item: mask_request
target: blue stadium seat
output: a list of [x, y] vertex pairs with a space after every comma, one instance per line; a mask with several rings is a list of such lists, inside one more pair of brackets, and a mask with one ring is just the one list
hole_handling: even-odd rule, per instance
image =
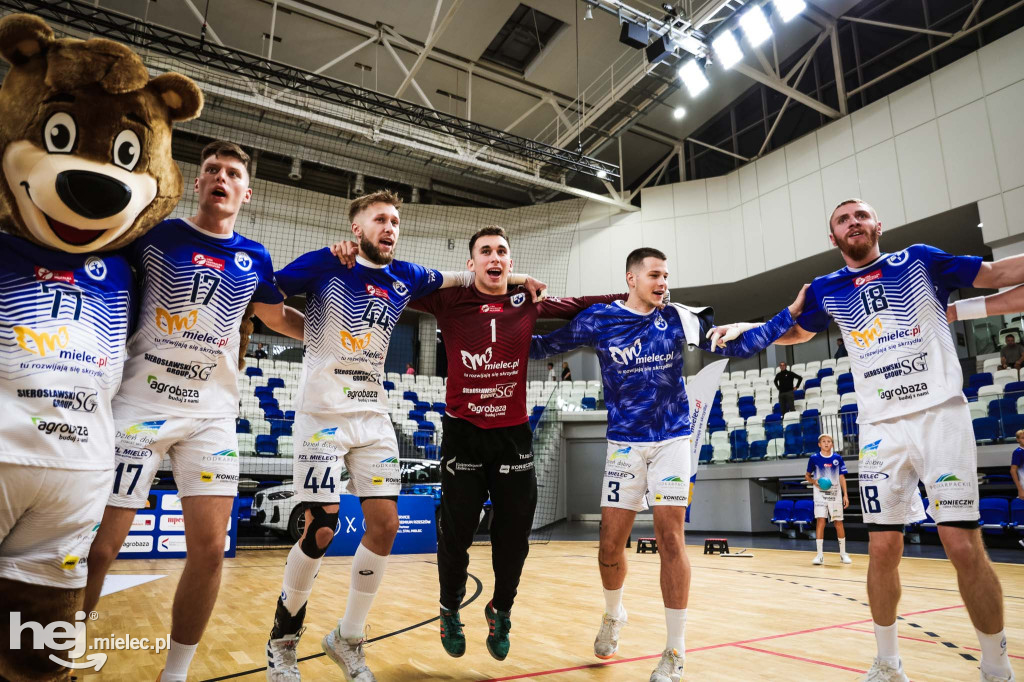
[[[1013, 394], [1024, 394], [1024, 381], [1018, 381], [1016, 382], [1011, 382], [1005, 385], [1003, 389], [1004, 397]], [[1013, 396], [1018, 399], [1021, 395], [1017, 395]]]
[[707, 430], [708, 434], [726, 430], [726, 422], [720, 417], [710, 416], [708, 420]]
[[838, 375], [837, 378], [837, 383], [842, 383], [845, 381], [854, 382], [854, 376], [852, 372], [845, 372]]
[[713, 399], [713, 405], [721, 405], [723, 400], [723, 396], [721, 390], [717, 390], [715, 395]]
[[272, 397], [261, 397], [259, 400], [259, 407], [265, 410], [269, 408], [275, 408], [279, 407], [277, 399]]
[[269, 386], [256, 386], [253, 390], [253, 395], [258, 398], [274, 398], [274, 388]]
[[250, 366], [246, 367], [245, 374], [248, 377], [259, 376], [263, 376], [263, 372], [261, 368], [257, 367]]
[[1006, 439], [1014, 438], [1017, 431], [1024, 429], [1024, 415], [1018, 414], [1010, 414], [1003, 417], [1001, 421], [1001, 432]]
[[719, 419], [723, 418], [723, 410], [720, 405], [718, 406], [713, 405], [709, 411], [709, 419], [713, 418], [717, 418]]
[[421, 421], [425, 420], [425, 410], [417, 409], [408, 411], [408, 419], [415, 421]]
[[446, 414], [445, 413], [446, 407], [446, 403], [442, 402], [434, 402], [430, 408], [442, 415]]
[[976, 389], [984, 386], [993, 384], [993, 377], [992, 373], [986, 372], [973, 374], [969, 377], [968, 386]]
[[729, 433], [729, 437], [731, 453], [730, 461], [741, 461], [746, 460], [749, 456], [749, 445], [747, 439], [747, 431], [744, 429], [737, 429]]
[[431, 403], [425, 401], [417, 400], [414, 403], [414, 408], [417, 410], [421, 410], [425, 412], [431, 410]]
[[596, 410], [597, 401], [595, 397], [587, 396], [582, 399], [581, 403], [581, 407], [585, 410]]
[[766, 416], [763, 422], [763, 426], [765, 430], [767, 439], [770, 440], [783, 437], [783, 427], [782, 423], [783, 417], [780, 413], [773, 413], [773, 414]]
[[993, 400], [988, 403], [988, 416], [1000, 419], [1005, 416], [1017, 414], [1016, 402], [1017, 398], [1013, 397], [1006, 397]]
[[544, 411], [546, 406], [542, 405], [535, 405], [532, 409], [532, 414], [535, 415], [541, 415]]
[[383, 388], [389, 392], [395, 389], [395, 385], [393, 381], [386, 380], [382, 382], [382, 384]]
[[803, 453], [803, 440], [801, 426], [798, 424], [791, 424], [784, 427], [784, 449], [783, 456], [787, 458], [798, 457]]
[[272, 377], [267, 380], [267, 386], [272, 388], [281, 387], [285, 387], [285, 382], [283, 378], [279, 377]]
[[774, 506], [771, 522], [779, 526], [780, 532], [789, 526], [793, 514], [794, 502], [788, 499], [779, 499]]
[[284, 436], [292, 436], [292, 431], [293, 421], [282, 419], [270, 420], [271, 428], [271, 435], [275, 437]]
[[1024, 536], [1024, 500], [1017, 498], [1013, 498], [1010, 504], [1010, 524], [1012, 528], [1016, 530], [1018, 534]]
[[711, 464], [713, 457], [713, 447], [710, 443], [701, 445], [698, 463]]
[[999, 420], [992, 417], [982, 417], [973, 419], [973, 426], [976, 442], [980, 443], [984, 441], [992, 443], [998, 442], [1000, 438], [999, 427]]
[[793, 513], [791, 521], [801, 532], [805, 525], [814, 525], [814, 520], [813, 499], [798, 499], [794, 504]]
[[746, 395], [744, 396], [740, 396], [737, 401], [737, 405], [741, 407], [744, 405], [754, 405], [755, 401], [754, 396], [750, 395]]
[[767, 456], [768, 440], [759, 440], [748, 443], [750, 447], [748, 460], [764, 460]]
[[781, 403], [777, 402], [773, 404], [772, 412], [773, 414], [777, 414], [781, 416], [783, 415], [781, 404]]
[[295, 417], [295, 410], [288, 410], [284, 412], [284, 418], [288, 420], [294, 421]]
[[739, 405], [739, 415], [744, 419], [749, 419], [749, 418], [757, 415], [756, 406], [752, 403], [747, 404], [743, 404]]
[[440, 459], [440, 446], [433, 444], [429, 444], [425, 446], [424, 454], [424, 458], [436, 460]]
[[818, 438], [821, 434], [822, 429], [817, 414], [811, 415], [806, 414], [809, 412], [813, 412], [817, 413], [817, 410], [808, 410], [804, 412], [800, 423], [802, 435], [802, 447], [803, 453], [814, 453], [818, 452]]
[[825, 377], [834, 375], [834, 369], [830, 367], [824, 367], [819, 369], [816, 376], [819, 380]]
[[540, 418], [538, 414], [531, 414], [528, 419], [531, 431], [535, 430]]
[[264, 409], [264, 415], [265, 419], [269, 420], [278, 419], [284, 419], [284, 412], [277, 408]]
[[424, 448], [428, 445], [432, 444], [433, 433], [425, 430], [418, 430], [413, 433], [414, 446], [418, 448]]
[[805, 390], [813, 388], [820, 388], [820, 379], [816, 378], [812, 378], [805, 381], [803, 385]]
[[963, 389], [963, 393], [968, 400], [969, 401], [973, 401], [977, 400], [978, 388], [974, 387], [967, 387]]
[[435, 432], [436, 428], [433, 422], [424, 420], [418, 422], [418, 429], [422, 431], [430, 432], [431, 433]]
[[403, 400], [409, 400], [413, 402], [418, 401], [418, 396], [416, 392], [412, 391], [405, 391], [403, 394]]
[[841, 396], [846, 394], [855, 392], [855, 386], [851, 383], [846, 383], [842, 384], [837, 384], [837, 393]]
[[795, 389], [794, 392], [794, 400], [800, 400], [805, 399], [805, 393], [804, 389]]
[[859, 435], [859, 427], [857, 420], [859, 411], [857, 405], [854, 403], [841, 406], [839, 410], [839, 415], [841, 428], [844, 438], [851, 438]]
[[236, 420], [236, 433], [241, 433], [246, 434], [251, 433], [251, 425], [249, 419], [240, 418]]
[[277, 456], [278, 450], [277, 437], [270, 435], [262, 434], [256, 436], [255, 443], [255, 451], [257, 456]]
[[979, 510], [981, 518], [981, 525], [984, 533], [993, 534], [1002, 534], [1010, 524], [1010, 515], [1009, 500], [1005, 498], [981, 498], [979, 502]]

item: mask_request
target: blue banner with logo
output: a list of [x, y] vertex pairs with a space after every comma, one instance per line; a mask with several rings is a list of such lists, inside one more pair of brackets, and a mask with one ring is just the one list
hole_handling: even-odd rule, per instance
[[[148, 497], [146, 507], [137, 511], [128, 535], [117, 558], [125, 559], [185, 558], [186, 554], [185, 535], [185, 526], [181, 503], [176, 491], [159, 491], [152, 491]], [[232, 510], [229, 520], [225, 545], [225, 557], [234, 557], [236, 552], [237, 536], [237, 517], [239, 500], [236, 496], [233, 502]]]
[[[392, 550], [392, 554], [436, 553], [437, 547], [435, 513], [435, 503], [432, 496], [418, 495], [398, 495], [399, 528]], [[326, 556], [353, 556], [365, 531], [365, 523], [359, 499], [352, 495], [345, 494], [340, 496], [339, 520], [334, 540], [326, 552]]]

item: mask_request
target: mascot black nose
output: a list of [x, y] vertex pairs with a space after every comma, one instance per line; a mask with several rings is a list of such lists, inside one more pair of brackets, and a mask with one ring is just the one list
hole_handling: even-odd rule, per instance
[[58, 174], [56, 178], [56, 188], [59, 197], [70, 209], [87, 219], [101, 219], [117, 214], [127, 206], [131, 199], [131, 188], [121, 181], [99, 173], [81, 170], [68, 170]]

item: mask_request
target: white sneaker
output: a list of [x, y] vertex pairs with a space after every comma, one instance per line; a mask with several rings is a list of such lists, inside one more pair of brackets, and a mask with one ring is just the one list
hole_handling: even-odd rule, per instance
[[299, 682], [301, 678], [297, 665], [297, 644], [306, 628], [301, 628], [298, 633], [277, 639], [269, 639], [266, 648], [267, 667], [266, 674], [267, 680], [271, 682]]
[[1015, 677], [1011, 669], [1009, 677], [994, 675], [981, 671], [981, 676], [980, 678], [981, 682], [1015, 682]]
[[322, 647], [327, 656], [341, 668], [348, 682], [376, 682], [376, 678], [366, 665], [363, 649], [364, 637], [350, 640], [340, 637], [338, 630], [334, 629], [325, 635], [322, 641]]
[[659, 663], [650, 676], [649, 682], [679, 682], [683, 673], [685, 659], [683, 654], [674, 649], [666, 649], [663, 653]]
[[625, 609], [620, 607], [620, 618], [611, 617], [608, 613], [604, 613], [602, 623], [598, 634], [594, 642], [594, 648], [595, 656], [601, 659], [609, 659], [617, 652], [619, 635], [622, 628], [627, 622], [627, 615]]
[[902, 661], [900, 661], [899, 666], [895, 668], [877, 658], [875, 658], [872, 666], [863, 678], [861, 678], [861, 682], [909, 682], [909, 678], [905, 674], [902, 667]]
[[824, 558], [822, 553], [820, 553], [816, 555], [812, 561], [813, 566], [814, 565], [823, 565], [824, 561]]
[[840, 556], [841, 563], [846, 564], [852, 564], [852, 560], [850, 556], [849, 555], [845, 553], [841, 553]]

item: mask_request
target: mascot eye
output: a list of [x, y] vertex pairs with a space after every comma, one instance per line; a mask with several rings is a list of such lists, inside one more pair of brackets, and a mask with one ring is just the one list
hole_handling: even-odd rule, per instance
[[120, 132], [115, 139], [113, 147], [113, 160], [116, 165], [130, 171], [134, 169], [138, 162], [141, 156], [141, 145], [138, 135], [133, 131], [129, 129], [125, 129]]
[[43, 133], [45, 148], [52, 153], [70, 153], [76, 141], [77, 128], [71, 115], [65, 112], [59, 112], [52, 115], [45, 124]]

